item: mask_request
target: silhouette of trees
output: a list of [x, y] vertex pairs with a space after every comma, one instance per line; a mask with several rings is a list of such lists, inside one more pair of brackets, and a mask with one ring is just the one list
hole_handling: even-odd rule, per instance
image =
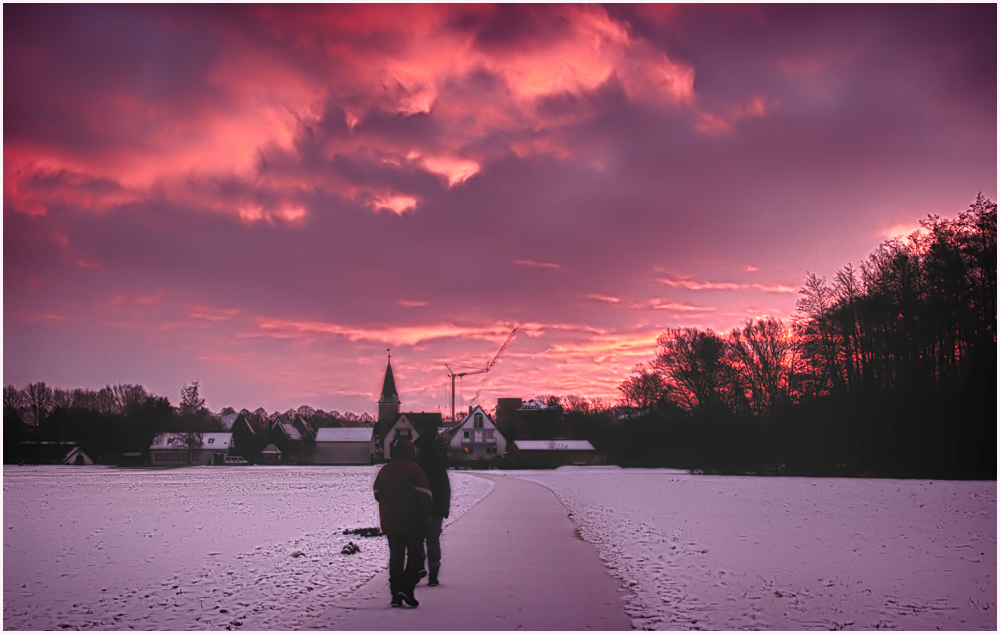
[[634, 369], [633, 374], [624, 380], [618, 387], [622, 403], [627, 407], [642, 412], [650, 412], [666, 397], [667, 389], [662, 377], [659, 373], [645, 365], [640, 364]]
[[686, 410], [700, 414], [716, 410], [726, 399], [724, 394], [733, 392], [733, 369], [727, 358], [726, 341], [710, 329], [703, 331], [693, 328], [669, 329], [657, 338], [658, 349], [652, 367], [660, 378], [665, 393], [675, 404]]
[[34, 424], [38, 426], [54, 405], [54, 397], [52, 389], [43, 382], [35, 382], [27, 385], [22, 392], [25, 405], [30, 408], [33, 414]]
[[204, 408], [205, 403], [205, 399], [200, 397], [199, 392], [199, 383], [196, 381], [192, 383], [184, 385], [181, 390], [180, 415], [185, 418], [190, 419], [194, 419], [199, 416]]
[[24, 396], [22, 391], [11, 384], [4, 387], [3, 398], [3, 406], [6, 410], [7, 408], [16, 409], [24, 405]]
[[755, 415], [774, 413], [781, 407], [791, 404], [799, 361], [798, 344], [791, 330], [783, 325], [781, 321], [770, 317], [756, 320], [746, 320], [742, 328], [734, 329], [730, 334], [727, 347], [732, 365], [738, 377], [738, 394]]
[[647, 368], [625, 379], [619, 388], [623, 404], [634, 405], [644, 385], [661, 385], [669, 402], [681, 408], [682, 417], [661, 408], [655, 412], [659, 428], [647, 427], [642, 437], [659, 434], [688, 448], [676, 454], [706, 470], [771, 473], [873, 473], [915, 475], [996, 477], [996, 261], [997, 205], [981, 195], [954, 220], [929, 215], [918, 232], [880, 244], [857, 266], [850, 264], [837, 271], [831, 282], [807, 272], [791, 328], [772, 318], [751, 320], [723, 335], [691, 328], [667, 330], [658, 339], [652, 379]]

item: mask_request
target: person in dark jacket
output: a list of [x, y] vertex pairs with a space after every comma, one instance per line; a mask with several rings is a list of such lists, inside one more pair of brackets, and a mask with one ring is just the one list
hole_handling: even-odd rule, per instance
[[396, 439], [390, 447], [391, 459], [379, 472], [374, 483], [374, 495], [379, 504], [380, 524], [382, 532], [387, 536], [390, 551], [389, 572], [393, 607], [400, 607], [404, 601], [413, 608], [419, 605], [414, 595], [414, 588], [424, 574], [423, 534], [424, 524], [432, 511], [432, 495], [428, 481], [423, 471], [413, 460], [414, 454], [413, 447], [407, 439]]
[[425, 434], [417, 438], [413, 444], [416, 451], [416, 461], [427, 477], [433, 496], [433, 509], [425, 525], [426, 552], [429, 575], [428, 582], [430, 586], [438, 586], [438, 575], [441, 563], [440, 537], [442, 530], [443, 520], [449, 516], [450, 509], [451, 491], [446, 459], [442, 453], [437, 439]]

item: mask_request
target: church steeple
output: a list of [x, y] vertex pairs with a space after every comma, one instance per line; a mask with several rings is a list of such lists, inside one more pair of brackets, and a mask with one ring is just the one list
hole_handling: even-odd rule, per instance
[[400, 403], [396, 388], [391, 365], [391, 354], [387, 363], [381, 396], [378, 402], [378, 417], [375, 429], [376, 441], [381, 447], [384, 443], [385, 435], [396, 421], [399, 415]]
[[400, 402], [396, 389], [391, 364], [391, 355], [390, 355], [385, 374], [381, 397], [378, 402], [381, 404], [384, 403], [392, 403], [399, 404]]

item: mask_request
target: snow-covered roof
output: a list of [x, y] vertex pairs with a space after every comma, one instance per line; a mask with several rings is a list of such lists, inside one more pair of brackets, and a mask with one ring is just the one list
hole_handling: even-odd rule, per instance
[[291, 423], [288, 422], [278, 421], [277, 425], [278, 424], [290, 440], [301, 440], [302, 436], [298, 429]]
[[316, 442], [370, 442], [373, 438], [374, 428], [350, 428], [324, 427], [317, 430]]
[[266, 446], [261, 452], [263, 454], [281, 454], [281, 451], [272, 443]]
[[[187, 443], [183, 433], [168, 432], [158, 434], [154, 439], [149, 449], [172, 449], [187, 448]], [[201, 448], [208, 449], [227, 449], [231, 447], [232, 441], [232, 433], [224, 432], [204, 432], [200, 433], [201, 441]]]
[[228, 414], [221, 417], [220, 420], [222, 424], [225, 428], [230, 429], [235, 422], [239, 418], [239, 413], [235, 413]]
[[517, 440], [513, 442], [518, 450], [543, 451], [594, 451], [594, 448], [589, 441], [585, 440]]
[[522, 404], [522, 406], [518, 409], [523, 410], [542, 410], [549, 409], [548, 405], [541, 401], [536, 399], [532, 399]]

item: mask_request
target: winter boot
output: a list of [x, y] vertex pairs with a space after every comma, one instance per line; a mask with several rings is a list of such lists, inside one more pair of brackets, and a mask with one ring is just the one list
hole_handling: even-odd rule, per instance
[[396, 596], [400, 596], [405, 603], [410, 606], [415, 608], [419, 606], [419, 602], [418, 602], [415, 597], [412, 589], [407, 592], [401, 592]]
[[440, 567], [431, 567], [428, 581], [428, 585], [433, 587], [439, 585], [438, 578], [438, 573]]
[[398, 592], [394, 594], [391, 603], [391, 607], [395, 608], [402, 607], [403, 597], [403, 592]]

